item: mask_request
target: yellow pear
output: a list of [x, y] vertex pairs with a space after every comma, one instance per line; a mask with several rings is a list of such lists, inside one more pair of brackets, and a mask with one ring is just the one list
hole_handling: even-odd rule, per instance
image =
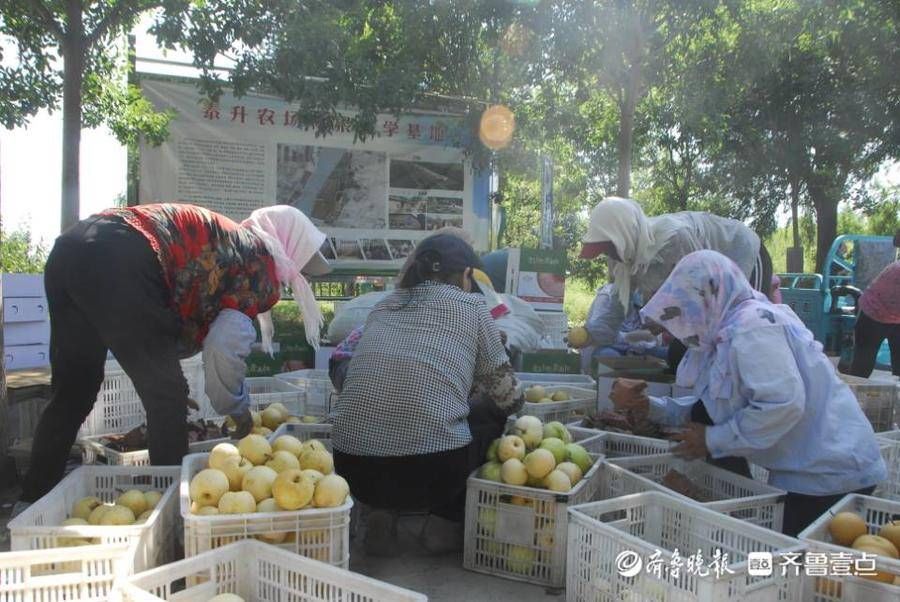
[[283, 435], [276, 438], [272, 443], [272, 448], [273, 452], [282, 451], [286, 451], [298, 458], [303, 450], [303, 446], [301, 441], [292, 435]]
[[327, 451], [311, 450], [307, 450], [302, 453], [299, 458], [300, 469], [311, 469], [316, 470], [324, 475], [330, 474], [334, 468], [332, 456]]
[[128, 507], [120, 505], [115, 505], [105, 513], [104, 513], [100, 520], [100, 525], [109, 526], [116, 525], [114, 526], [130, 525], [134, 523], [136, 518], [132, 510]]
[[278, 475], [272, 486], [272, 496], [280, 507], [285, 510], [298, 510], [308, 505], [312, 500], [316, 486], [311, 479], [303, 474], [301, 470], [288, 470]]
[[116, 504], [128, 507], [136, 517], [140, 515], [147, 510], [147, 502], [143, 492], [135, 489], [131, 489], [120, 495], [116, 501]]
[[275, 451], [272, 458], [264, 464], [279, 473], [289, 469], [296, 469], [300, 468], [299, 460], [296, 456], [288, 451], [282, 450]]
[[71, 514], [73, 518], [79, 518], [87, 520], [95, 508], [103, 504], [102, 500], [94, 496], [89, 496], [78, 500], [73, 506], [72, 512]]

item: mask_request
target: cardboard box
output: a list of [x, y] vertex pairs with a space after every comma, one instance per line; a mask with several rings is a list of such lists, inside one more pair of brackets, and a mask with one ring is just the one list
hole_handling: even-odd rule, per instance
[[506, 292], [522, 299], [536, 309], [562, 312], [565, 292], [565, 280], [567, 265], [567, 257], [565, 251], [521, 248], [511, 248], [508, 254]]
[[672, 396], [675, 377], [669, 373], [667, 364], [662, 360], [640, 356], [626, 356], [617, 358], [597, 358], [595, 362], [595, 374], [598, 385], [598, 410], [612, 409], [612, 405], [609, 396], [614, 381], [618, 378], [629, 378], [647, 381], [647, 394], [653, 396]]
[[540, 350], [542, 351], [522, 353], [516, 367], [516, 372], [539, 373], [574, 374], [580, 373], [581, 359], [579, 354], [563, 350]]
[[610, 358], [595, 358], [594, 371], [597, 376], [630, 378], [646, 380], [650, 379], [661, 382], [666, 380], [674, 382], [674, 375], [666, 374], [669, 365], [664, 361], [658, 358], [643, 356], [623, 356]]

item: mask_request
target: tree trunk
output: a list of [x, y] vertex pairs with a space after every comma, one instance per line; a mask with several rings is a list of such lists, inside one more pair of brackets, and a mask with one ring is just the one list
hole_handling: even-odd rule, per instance
[[628, 86], [625, 92], [624, 102], [620, 106], [620, 128], [617, 143], [618, 162], [617, 183], [617, 189], [616, 193], [619, 197], [628, 198], [630, 194], [630, 184], [632, 161], [634, 118], [636, 105], [636, 92], [634, 84]]
[[61, 230], [66, 230], [77, 222], [80, 216], [80, 143], [82, 120], [82, 96], [85, 44], [83, 33], [82, 10], [81, 0], [67, 0], [66, 7], [68, 26], [62, 49], [64, 63], [63, 108]]
[[827, 255], [833, 242], [836, 237], [838, 217], [838, 200], [829, 198], [824, 188], [817, 185], [808, 185], [808, 190], [816, 212], [817, 223], [816, 272], [822, 273]]
[[799, 206], [800, 185], [797, 181], [791, 183], [791, 215], [793, 239], [793, 248], [801, 248], [801, 243], [798, 218]]
[[[8, 435], [7, 430], [9, 422], [8, 397], [5, 377], [5, 361], [3, 329], [3, 308], [2, 279], [0, 279], [0, 476], [3, 477], [3, 468], [6, 464]], [[2, 245], [2, 228], [0, 228], [0, 245]], [[0, 272], [5, 271], [5, 266], [0, 265]], [[0, 484], [5, 480], [0, 477]]]

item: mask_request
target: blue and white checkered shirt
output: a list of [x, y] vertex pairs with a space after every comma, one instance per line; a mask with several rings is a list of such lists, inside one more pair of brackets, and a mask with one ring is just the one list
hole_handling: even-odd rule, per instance
[[363, 456], [407, 456], [452, 450], [468, 445], [472, 440], [467, 421], [470, 392], [491, 399], [502, 409], [512, 414], [516, 409], [513, 394], [515, 380], [497, 328], [482, 298], [450, 285], [427, 282], [412, 289], [397, 291], [379, 303], [369, 315], [363, 335], [355, 349], [333, 419], [334, 425], [332, 440], [335, 449], [344, 453]]

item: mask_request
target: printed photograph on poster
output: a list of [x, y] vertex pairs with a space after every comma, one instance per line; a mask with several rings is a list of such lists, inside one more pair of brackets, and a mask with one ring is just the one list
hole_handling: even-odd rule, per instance
[[449, 214], [462, 215], [463, 211], [463, 202], [462, 198], [428, 196], [427, 199], [427, 213], [432, 214]]
[[393, 230], [426, 230], [426, 217], [424, 213], [419, 214], [391, 214], [389, 217], [389, 228]]
[[328, 260], [332, 260], [336, 259], [336, 255], [330, 238], [326, 238], [321, 247], [320, 251], [324, 257]]
[[427, 199], [423, 196], [410, 196], [391, 194], [389, 197], [389, 214], [395, 214], [410, 213], [414, 214], [425, 213], [428, 211], [428, 204]]
[[427, 230], [437, 230], [441, 228], [450, 226], [460, 228], [462, 228], [463, 224], [462, 214], [458, 216], [448, 215], [433, 215], [429, 214], [427, 217]]
[[332, 240], [336, 254], [336, 259], [365, 259], [358, 241], [354, 240], [350, 240], [332, 239]]
[[439, 163], [414, 161], [391, 160], [390, 167], [390, 187], [398, 188], [463, 191], [464, 187], [464, 171], [462, 163]]
[[367, 260], [391, 260], [390, 252], [384, 239], [364, 239], [360, 241], [364, 255]]
[[278, 144], [276, 167], [276, 203], [293, 205], [308, 215], [317, 226], [368, 229], [383, 229], [385, 225], [385, 203], [387, 196], [387, 183], [385, 179], [386, 154], [382, 153], [305, 145]]
[[414, 242], [410, 240], [389, 239], [387, 241], [393, 260], [404, 259], [414, 252], [415, 246]]

